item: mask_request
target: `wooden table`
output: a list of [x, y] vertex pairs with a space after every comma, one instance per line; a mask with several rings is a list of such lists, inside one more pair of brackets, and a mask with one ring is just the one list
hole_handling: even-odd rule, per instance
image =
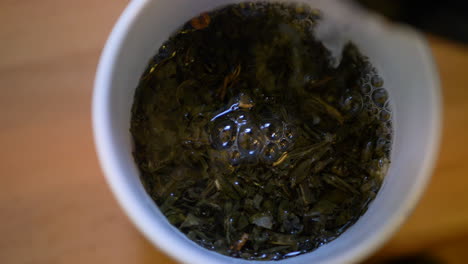
[[[34, 1], [2, 0], [0, 4], [0, 137], [0, 171], [2, 178], [0, 186], [0, 263], [175, 263], [163, 253], [155, 249], [139, 234], [120, 209], [107, 187], [97, 162], [92, 139], [90, 104], [95, 70], [100, 52], [113, 25], [126, 4], [125, 0]], [[468, 182], [468, 151], [466, 141], [468, 133], [468, 48], [435, 38], [429, 38], [442, 78], [444, 101], [444, 129], [440, 156], [432, 182], [415, 212], [402, 228], [374, 258], [428, 250], [451, 263], [461, 263], [468, 255], [468, 193], [466, 189]]]

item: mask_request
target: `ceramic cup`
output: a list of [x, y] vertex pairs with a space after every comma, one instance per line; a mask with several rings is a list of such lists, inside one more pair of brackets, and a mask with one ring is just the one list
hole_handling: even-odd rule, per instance
[[[384, 86], [389, 92], [393, 114], [394, 136], [390, 167], [381, 189], [365, 214], [351, 227], [335, 240], [309, 253], [276, 262], [274, 264], [325, 263], [354, 263], [360, 261], [381, 246], [397, 229], [415, 206], [429, 179], [435, 163], [441, 127], [441, 102], [438, 77], [426, 41], [417, 33], [403, 26], [391, 25], [377, 17], [354, 7], [348, 1], [310, 0], [304, 2], [320, 9], [324, 15], [324, 24], [317, 29], [317, 34], [331, 50], [337, 52], [345, 41], [352, 40], [376, 67], [385, 81]], [[131, 107], [135, 88], [149, 60], [157, 51], [162, 42], [184, 22], [202, 12], [238, 1], [232, 0], [133, 0], [129, 5], [116, 24], [104, 49], [97, 72], [93, 101], [93, 127], [98, 156], [108, 183], [121, 206], [140, 231], [156, 246], [180, 262], [193, 264], [236, 263], [249, 263], [253, 262], [221, 255], [203, 248], [191, 241], [169, 223], [145, 191], [139, 177], [139, 172], [132, 156], [132, 140], [129, 132]]]

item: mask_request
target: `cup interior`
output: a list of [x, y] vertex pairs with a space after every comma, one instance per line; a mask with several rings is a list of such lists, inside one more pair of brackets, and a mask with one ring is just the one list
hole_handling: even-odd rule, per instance
[[[430, 176], [437, 151], [440, 131], [440, 98], [437, 74], [425, 41], [420, 35], [402, 26], [390, 25], [373, 16], [337, 1], [310, 0], [305, 2], [323, 11], [326, 23], [318, 29], [317, 34], [331, 50], [338, 51], [343, 42], [350, 40], [357, 44], [362, 53], [367, 55], [385, 81], [384, 87], [389, 91], [393, 114], [394, 134], [390, 168], [381, 189], [365, 214], [340, 237], [312, 252], [274, 263], [346, 263], [358, 261], [383, 244], [409, 214], [420, 196]], [[93, 117], [95, 140], [99, 158], [109, 184], [120, 204], [142, 233], [154, 244], [179, 261], [186, 263], [251, 263], [244, 260], [227, 257], [205, 249], [192, 242], [169, 223], [145, 191], [140, 180], [138, 170], [132, 156], [132, 141], [130, 133], [130, 114], [135, 88], [149, 60], [157, 51], [159, 47], [183, 22], [200, 13], [231, 3], [240, 2], [236, 0], [136, 0], [131, 2], [116, 25], [103, 52], [97, 74], [93, 102]]]

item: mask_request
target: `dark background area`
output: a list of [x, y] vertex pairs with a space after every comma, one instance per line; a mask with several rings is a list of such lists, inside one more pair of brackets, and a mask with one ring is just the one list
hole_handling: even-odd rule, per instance
[[405, 23], [413, 26], [426, 32], [444, 37], [457, 42], [468, 43], [468, 1], [462, 1], [446, 0], [442, 1], [428, 0], [430, 1], [418, 0], [357, 0], [361, 5], [385, 16], [392, 20]]

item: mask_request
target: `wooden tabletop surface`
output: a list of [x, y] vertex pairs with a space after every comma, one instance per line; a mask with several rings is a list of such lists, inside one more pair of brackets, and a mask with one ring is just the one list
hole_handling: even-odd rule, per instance
[[[0, 150], [0, 263], [175, 263], [162, 252], [152, 247], [139, 233], [122, 212], [107, 187], [96, 159], [92, 137], [90, 105], [95, 71], [101, 50], [112, 26], [127, 3], [125, 0], [87, 0], [71, 1], [47, 0], [35, 1], [1, 0], [0, 5]], [[432, 180], [416, 210], [400, 230], [373, 258], [378, 261], [384, 257], [424, 251], [430, 252], [448, 263], [462, 263], [468, 256], [468, 161], [467, 137], [468, 133], [468, 48], [430, 36], [429, 40], [440, 71], [444, 101], [443, 137], [440, 154]]]

